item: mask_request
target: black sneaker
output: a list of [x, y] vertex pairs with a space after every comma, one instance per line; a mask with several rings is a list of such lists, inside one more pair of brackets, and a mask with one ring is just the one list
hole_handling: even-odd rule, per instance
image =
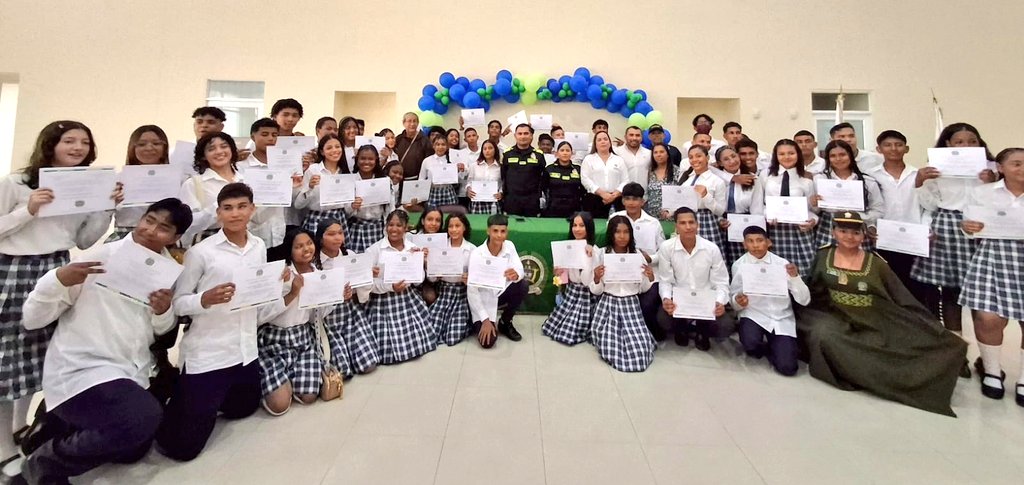
[[499, 322], [498, 329], [500, 333], [508, 338], [512, 341], [517, 342], [522, 340], [522, 336], [516, 329], [511, 321], [500, 320]]
[[675, 343], [679, 346], [684, 347], [688, 346], [689, 342], [689, 334], [685, 331], [679, 331], [675, 333], [674, 339]]
[[708, 335], [697, 334], [695, 341], [695, 346], [698, 350], [705, 351], [709, 351], [710, 347], [710, 339]]

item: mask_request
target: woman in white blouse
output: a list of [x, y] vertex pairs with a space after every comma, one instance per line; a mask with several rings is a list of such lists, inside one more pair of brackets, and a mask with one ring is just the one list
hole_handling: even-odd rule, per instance
[[726, 209], [727, 188], [725, 182], [709, 170], [709, 153], [702, 145], [692, 145], [687, 153], [690, 166], [681, 176], [679, 185], [692, 187], [699, 197], [698, 205], [696, 212], [700, 237], [708, 240], [720, 248], [724, 245], [719, 222]]
[[612, 141], [607, 132], [601, 131], [595, 135], [591, 153], [584, 158], [581, 165], [581, 176], [583, 185], [587, 192], [583, 200], [583, 209], [589, 212], [596, 218], [607, 218], [613, 203], [618, 209], [621, 199], [621, 191], [625, 184], [630, 181], [629, 174], [624, 160], [611, 151]]
[[739, 175], [747, 175], [754, 176], [756, 169], [743, 163], [736, 149], [728, 146], [718, 148], [715, 154], [716, 160], [720, 169], [724, 175], [723, 179], [728, 178], [726, 182], [726, 196], [725, 213], [719, 223], [726, 243], [723, 247], [723, 256], [727, 261], [727, 266], [731, 271], [732, 264], [746, 253], [743, 242], [728, 242], [727, 234], [731, 224], [727, 214], [750, 214], [755, 186], [761, 186], [761, 178], [754, 178], [753, 184], [746, 185], [732, 179]]

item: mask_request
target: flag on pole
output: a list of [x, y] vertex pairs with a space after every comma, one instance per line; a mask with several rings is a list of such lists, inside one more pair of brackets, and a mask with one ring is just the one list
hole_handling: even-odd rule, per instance
[[834, 125], [841, 124], [844, 120], [844, 116], [843, 116], [845, 96], [843, 92], [843, 89], [841, 85], [839, 93], [836, 96], [835, 117], [835, 121]]
[[942, 111], [936, 96], [932, 88], [932, 97], [934, 116], [935, 138], [938, 139], [941, 133], [945, 126], [944, 124]]

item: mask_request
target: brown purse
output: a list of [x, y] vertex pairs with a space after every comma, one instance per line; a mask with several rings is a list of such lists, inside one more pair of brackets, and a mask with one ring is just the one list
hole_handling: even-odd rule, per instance
[[[326, 401], [343, 398], [344, 387], [342, 373], [330, 362], [330, 351], [328, 350], [323, 359], [322, 383], [319, 395], [321, 400]], [[317, 320], [316, 326], [317, 334], [317, 344], [322, 351], [322, 337], [325, 333], [323, 328], [324, 322], [322, 314]]]

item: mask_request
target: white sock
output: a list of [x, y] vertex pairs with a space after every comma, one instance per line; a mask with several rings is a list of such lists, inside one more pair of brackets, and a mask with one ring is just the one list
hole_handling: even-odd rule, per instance
[[981, 357], [984, 368], [985, 374], [990, 375], [995, 377], [984, 376], [983, 383], [988, 386], [1001, 389], [1003, 387], [1000, 378], [1001, 374], [1000, 353], [1000, 346], [994, 346], [985, 344], [978, 342]]

